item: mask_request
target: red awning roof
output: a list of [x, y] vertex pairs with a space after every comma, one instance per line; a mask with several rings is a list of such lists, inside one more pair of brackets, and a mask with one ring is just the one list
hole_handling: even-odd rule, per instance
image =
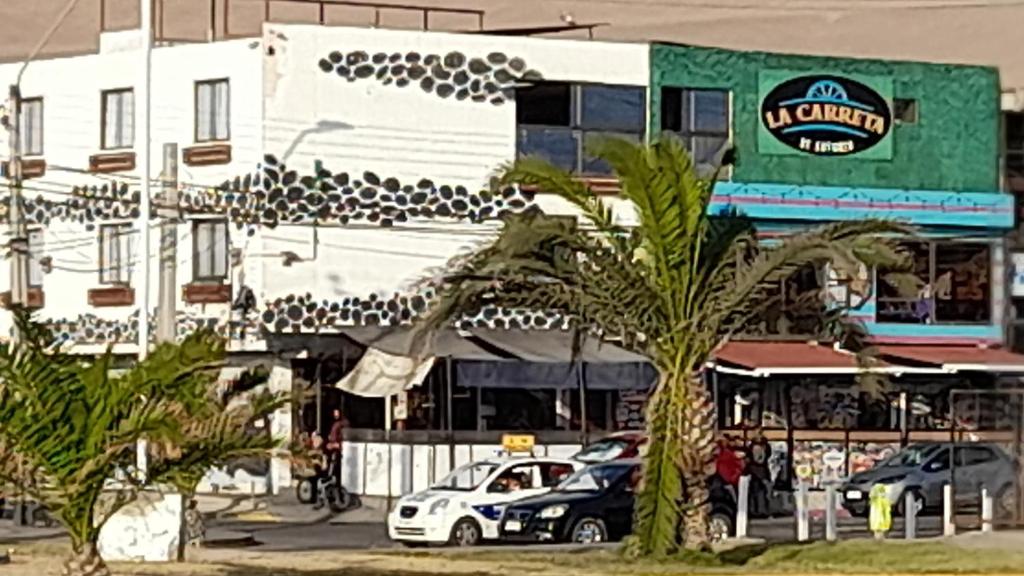
[[1003, 372], [1024, 372], [1024, 355], [1001, 349], [984, 348], [973, 346], [940, 346], [886, 345], [877, 347], [878, 354], [891, 362], [933, 366], [949, 372], [968, 371]]
[[733, 341], [725, 344], [715, 354], [711, 366], [719, 372], [758, 377], [776, 375], [853, 374], [866, 371], [897, 374], [908, 373], [952, 373], [964, 371], [976, 371], [1000, 373], [1024, 373], [1024, 355], [1003, 350], [970, 346], [920, 345], [884, 345], [876, 347], [875, 362], [869, 367], [858, 365], [856, 356], [851, 352], [835, 349], [833, 345], [786, 341]]
[[[723, 372], [734, 372], [754, 376], [767, 376], [773, 374], [852, 374], [863, 371], [863, 367], [858, 366], [856, 356], [849, 352], [837, 350], [830, 344], [816, 344], [804, 342], [752, 341], [733, 341], [727, 343], [715, 353], [715, 367]], [[885, 369], [888, 365], [882, 364], [876, 368]]]

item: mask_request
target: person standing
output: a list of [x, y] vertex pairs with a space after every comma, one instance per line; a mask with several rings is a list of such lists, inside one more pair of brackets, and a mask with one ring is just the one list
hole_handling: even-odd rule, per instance
[[335, 409], [332, 414], [333, 420], [326, 442], [324, 446], [328, 464], [328, 473], [330, 477], [335, 479], [340, 485], [341, 475], [342, 446], [344, 437], [345, 420], [341, 409]]
[[[323, 451], [326, 468], [324, 482], [328, 483], [333, 481], [340, 490], [341, 486], [342, 454], [342, 448], [344, 437], [345, 420], [342, 411], [335, 408], [332, 413], [332, 423], [326, 440], [323, 444]], [[322, 508], [326, 503], [324, 499], [324, 490], [319, 490], [320, 495], [314, 509]]]
[[771, 454], [770, 444], [761, 432], [757, 431], [749, 446], [746, 467], [746, 473], [751, 477], [750, 494], [752, 502], [751, 511], [756, 518], [770, 515], [770, 497], [772, 489], [771, 476], [769, 465]]

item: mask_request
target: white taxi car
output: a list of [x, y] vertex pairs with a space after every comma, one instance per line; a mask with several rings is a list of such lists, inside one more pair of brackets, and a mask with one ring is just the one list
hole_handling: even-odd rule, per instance
[[449, 544], [459, 546], [472, 546], [483, 540], [498, 539], [498, 525], [505, 507], [513, 501], [542, 494], [548, 491], [569, 475], [584, 467], [584, 463], [568, 459], [537, 457], [487, 459], [461, 466], [429, 489], [401, 498], [390, 513], [387, 520], [389, 537], [408, 546], [435, 544]]

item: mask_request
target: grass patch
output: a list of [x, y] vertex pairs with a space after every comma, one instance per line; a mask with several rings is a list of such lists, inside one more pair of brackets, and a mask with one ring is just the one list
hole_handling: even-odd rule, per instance
[[771, 547], [760, 554], [749, 559], [743, 566], [760, 571], [859, 573], [881, 573], [898, 571], [908, 573], [1019, 573], [1024, 565], [1024, 554], [998, 550], [970, 550], [939, 542], [912, 543], [896, 541], [853, 540], [834, 544], [822, 542], [805, 545], [787, 545]]
[[[820, 542], [802, 545], [752, 545], [739, 547], [714, 555], [685, 552], [670, 558], [630, 560], [610, 549], [596, 550], [590, 549], [568, 550], [494, 551], [420, 552], [417, 556], [435, 555], [451, 562], [485, 562], [498, 568], [495, 573], [515, 573], [528, 574], [538, 572], [618, 576], [694, 574], [934, 574], [969, 573], [974, 574], [1021, 573], [1024, 568], [1024, 553], [999, 550], [972, 550], [940, 542], [919, 542], [853, 540], [837, 543]], [[409, 568], [415, 570], [413, 559]]]

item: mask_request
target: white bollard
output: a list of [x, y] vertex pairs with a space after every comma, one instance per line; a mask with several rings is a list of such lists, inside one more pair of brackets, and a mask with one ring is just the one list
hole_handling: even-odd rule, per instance
[[827, 541], [832, 542], [836, 541], [838, 537], [837, 514], [837, 507], [836, 486], [830, 483], [826, 487], [825, 531], [825, 536]]
[[803, 481], [799, 481], [796, 501], [797, 515], [797, 541], [804, 542], [809, 540], [809, 512], [808, 489], [807, 484]]
[[984, 486], [981, 491], [981, 510], [982, 532], [993, 532], [993, 499], [991, 493]]
[[739, 478], [736, 524], [736, 537], [741, 539], [747, 537], [749, 517], [749, 505], [750, 481], [751, 479], [749, 475], [744, 475]]
[[918, 511], [915, 496], [912, 491], [907, 491], [904, 495], [904, 511], [905, 539], [912, 540], [916, 538], [916, 523]]
[[956, 534], [955, 525], [953, 520], [954, 516], [953, 489], [951, 484], [946, 484], [943, 488], [943, 536], [952, 536]]

